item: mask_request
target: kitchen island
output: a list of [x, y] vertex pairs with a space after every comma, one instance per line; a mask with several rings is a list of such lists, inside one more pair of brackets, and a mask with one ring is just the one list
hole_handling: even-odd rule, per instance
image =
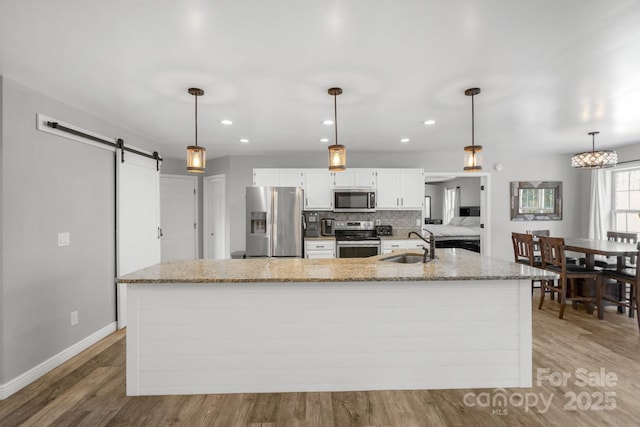
[[193, 260], [162, 263], [119, 278], [119, 282], [128, 284], [127, 395], [406, 389], [531, 387], [531, 279], [549, 279], [557, 276], [546, 271], [457, 249], [438, 250], [436, 260], [423, 264], [401, 264], [384, 261], [389, 255], [358, 259], [275, 259]]

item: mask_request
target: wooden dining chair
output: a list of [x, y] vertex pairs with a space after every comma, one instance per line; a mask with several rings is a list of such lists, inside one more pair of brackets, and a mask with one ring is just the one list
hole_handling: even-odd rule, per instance
[[[543, 229], [539, 230], [529, 230], [528, 233], [532, 235], [534, 238], [534, 251], [540, 251], [539, 246], [536, 241], [541, 237], [549, 237], [550, 235], [550, 230], [546, 229]], [[565, 257], [567, 263], [571, 264], [575, 264], [578, 262], [578, 258], [572, 257]], [[541, 259], [540, 262], [541, 264]]]
[[[640, 283], [640, 263], [636, 262], [635, 268], [627, 268], [620, 270], [603, 270], [604, 279], [612, 279], [618, 284], [622, 286], [622, 293], [615, 293], [615, 296], [604, 294], [603, 299], [623, 307], [629, 308], [629, 317], [634, 317], [634, 311], [638, 322], [638, 326], [640, 330], [640, 314], [637, 313], [638, 309], [638, 298]], [[640, 256], [640, 243], [637, 244], [638, 253]], [[627, 295], [626, 287], [628, 284], [630, 288]]]
[[[538, 240], [539, 237], [546, 237], [550, 236], [550, 230], [527, 230], [527, 234], [533, 235], [534, 239], [534, 251], [539, 251], [539, 247]], [[541, 259], [540, 262], [541, 264]]]
[[[536, 261], [534, 254], [534, 248], [533, 237], [531, 234], [527, 234], [512, 232], [512, 241], [514, 253], [514, 262], [521, 264], [537, 267], [541, 267], [542, 265], [540, 258]], [[531, 291], [533, 295], [535, 281], [536, 282], [541, 282], [541, 280], [531, 280]], [[542, 290], [542, 285], [540, 287]]]
[[[542, 268], [558, 273], [560, 277], [557, 282], [557, 286], [555, 280], [546, 280], [541, 282], [543, 290], [540, 300], [539, 309], [543, 306], [546, 291], [553, 293], [558, 293], [558, 300], [561, 305], [560, 308], [559, 318], [562, 320], [567, 298], [572, 300], [572, 302], [582, 301], [588, 304], [595, 303], [598, 311], [598, 317], [602, 318], [603, 314], [602, 297], [602, 291], [603, 283], [601, 270], [590, 270], [583, 266], [572, 264], [566, 262], [564, 243], [564, 238], [550, 237], [541, 236], [539, 240], [542, 259]], [[595, 298], [588, 296], [579, 296], [576, 281], [578, 279], [592, 280], [595, 282], [596, 294]]]
[[[638, 243], [638, 237], [637, 233], [620, 232], [612, 231], [607, 231], [607, 240], [612, 241], [627, 243]], [[611, 257], [604, 260], [595, 260], [594, 264], [597, 267], [610, 270], [614, 270], [618, 269], [617, 259], [615, 257]], [[630, 268], [635, 265], [636, 261], [635, 257], [628, 257], [625, 261], [625, 268]]]

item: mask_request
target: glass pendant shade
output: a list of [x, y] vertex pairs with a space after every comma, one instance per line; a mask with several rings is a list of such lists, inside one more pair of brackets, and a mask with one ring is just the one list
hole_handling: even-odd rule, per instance
[[187, 146], [187, 165], [186, 170], [189, 172], [200, 173], [204, 173], [206, 168], [206, 150], [203, 146], [198, 146], [198, 103], [197, 101], [198, 97], [204, 95], [204, 90], [197, 88], [189, 88], [188, 93], [194, 96], [195, 100], [195, 145]]
[[587, 133], [592, 136], [592, 151], [584, 152], [575, 154], [571, 159], [571, 165], [573, 168], [584, 169], [593, 169], [608, 168], [616, 166], [617, 162], [617, 152], [610, 150], [595, 150], [595, 135], [599, 134], [599, 132], [596, 131]]
[[470, 146], [464, 146], [464, 153], [465, 157], [464, 162], [464, 171], [470, 171], [468, 172], [478, 171], [482, 171], [482, 146], [476, 145]]
[[466, 96], [471, 96], [472, 102], [472, 125], [471, 130], [472, 136], [471, 140], [472, 144], [464, 147], [464, 166], [463, 170], [469, 172], [476, 172], [482, 170], [482, 146], [478, 145], [475, 145], [474, 141], [475, 133], [475, 119], [474, 96], [481, 93], [481, 88], [469, 88], [464, 91]]
[[199, 146], [187, 146], [187, 172], [203, 173], [205, 172], [206, 164], [206, 148]]
[[346, 170], [346, 149], [344, 145], [335, 144], [328, 147], [329, 153], [329, 171], [342, 171]]
[[335, 139], [335, 143], [329, 146], [328, 149], [329, 171], [335, 172], [344, 171], [346, 170], [346, 149], [344, 145], [338, 144], [337, 121], [337, 95], [342, 94], [342, 88], [335, 87], [328, 89], [328, 94], [334, 97], [334, 119]]

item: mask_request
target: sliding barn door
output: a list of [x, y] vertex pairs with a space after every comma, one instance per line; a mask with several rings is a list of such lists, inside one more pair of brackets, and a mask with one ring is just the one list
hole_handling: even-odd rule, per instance
[[[125, 161], [121, 163], [121, 154], [119, 149], [117, 155], [117, 243], [117, 275], [121, 276], [140, 269], [159, 263], [161, 259], [159, 183], [160, 177], [156, 160], [126, 152], [124, 154]], [[126, 324], [126, 284], [118, 284], [118, 327], [123, 328]]]

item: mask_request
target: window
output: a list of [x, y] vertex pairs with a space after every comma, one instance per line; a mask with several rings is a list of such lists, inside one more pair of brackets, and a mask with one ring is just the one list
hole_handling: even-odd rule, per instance
[[630, 232], [640, 232], [640, 168], [614, 172], [614, 226], [617, 231]]

